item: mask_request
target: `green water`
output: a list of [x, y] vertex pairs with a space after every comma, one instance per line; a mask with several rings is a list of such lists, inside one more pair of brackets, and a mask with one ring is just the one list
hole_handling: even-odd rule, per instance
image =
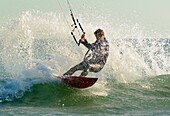
[[[8, 114], [23, 115], [57, 115], [61, 114], [68, 115], [168, 115], [170, 114], [169, 110], [170, 106], [170, 96], [169, 75], [165, 76], [161, 76], [155, 77], [148, 80], [145, 80], [141, 82], [127, 84], [119, 83], [114, 80], [108, 80], [110, 85], [107, 85], [110, 89], [107, 96], [100, 96], [92, 94], [93, 89], [92, 88], [84, 90], [79, 90], [75, 89], [62, 85], [54, 83], [42, 84], [34, 85], [29, 92], [25, 92], [23, 98], [15, 100], [11, 102], [6, 102], [2, 103], [1, 113], [5, 115]], [[95, 89], [96, 91], [101, 88], [100, 87]]]

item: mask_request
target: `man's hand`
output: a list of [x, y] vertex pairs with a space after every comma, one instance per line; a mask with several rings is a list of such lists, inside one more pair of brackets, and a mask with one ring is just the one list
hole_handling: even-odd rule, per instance
[[81, 39], [78, 41], [81, 43], [85, 41], [85, 34], [82, 34]]

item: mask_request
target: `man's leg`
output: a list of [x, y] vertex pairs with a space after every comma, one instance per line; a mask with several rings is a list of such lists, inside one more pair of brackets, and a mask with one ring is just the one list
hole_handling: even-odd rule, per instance
[[89, 71], [87, 70], [83, 70], [83, 71], [80, 76], [87, 76]]
[[71, 75], [75, 73], [75, 72], [79, 70], [83, 70], [86, 69], [87, 65], [85, 62], [81, 62], [81, 63], [73, 67], [65, 73], [62, 75]]

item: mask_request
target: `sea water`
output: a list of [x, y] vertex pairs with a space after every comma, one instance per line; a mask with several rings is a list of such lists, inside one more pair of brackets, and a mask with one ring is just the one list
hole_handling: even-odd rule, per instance
[[[70, 11], [67, 0], [31, 0], [27, 1], [17, 0], [1, 0], [0, 9], [0, 96], [0, 115], [56, 115], [107, 115], [149, 115], [170, 115], [170, 21], [169, 7], [170, 1], [166, 0], [163, 1], [159, 0], [127, 0], [129, 1], [121, 0], [89, 0], [70, 0], [71, 9], [76, 19], [77, 17], [83, 28], [86, 33], [86, 37], [89, 42], [94, 42], [95, 40], [93, 33], [96, 29], [100, 28], [105, 31], [105, 35], [109, 42], [110, 46], [110, 53], [105, 67], [98, 73], [89, 73], [89, 76], [100, 78], [95, 85], [86, 89], [77, 89], [66, 86], [62, 84], [53, 77], [53, 74], [57, 75], [61, 75], [66, 72], [69, 68], [81, 62], [87, 50], [83, 45], [78, 46], [70, 34], [73, 22], [70, 15]], [[78, 41], [82, 33], [81, 29], [75, 29], [75, 35]], [[74, 74], [79, 75], [81, 71]]]

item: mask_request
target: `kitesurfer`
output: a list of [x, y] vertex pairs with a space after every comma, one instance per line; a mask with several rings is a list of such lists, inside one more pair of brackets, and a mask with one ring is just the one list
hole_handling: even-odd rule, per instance
[[[75, 73], [76, 71], [81, 70], [82, 70], [82, 72], [80, 76], [85, 76], [89, 73], [87, 72], [98, 72], [103, 68], [106, 63], [109, 53], [109, 44], [105, 37], [104, 31], [102, 29], [98, 29], [94, 32], [95, 38], [96, 36], [96, 41], [93, 43], [92, 44], [88, 43], [87, 38], [86, 40], [85, 34], [82, 34], [81, 39], [78, 41], [86, 47], [88, 48], [88, 50], [84, 57], [84, 60], [80, 63], [71, 68], [65, 73], [62, 75], [71, 75]], [[90, 52], [91, 50], [91, 54]]]

